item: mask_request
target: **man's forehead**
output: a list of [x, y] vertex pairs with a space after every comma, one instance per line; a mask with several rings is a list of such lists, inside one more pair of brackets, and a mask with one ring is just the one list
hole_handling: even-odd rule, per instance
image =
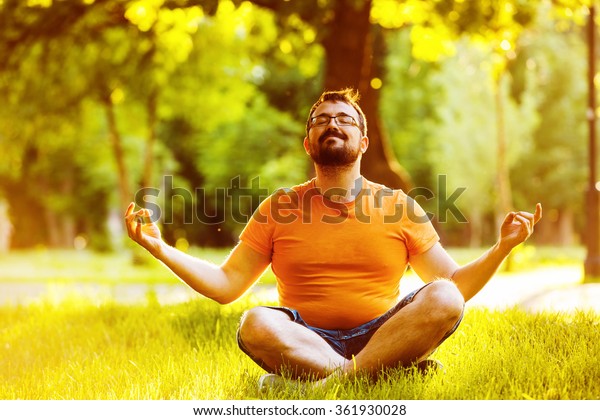
[[313, 116], [323, 114], [336, 115], [340, 113], [344, 113], [354, 117], [354, 118], [358, 118], [358, 113], [353, 106], [345, 102], [337, 101], [325, 101], [318, 106], [314, 111]]

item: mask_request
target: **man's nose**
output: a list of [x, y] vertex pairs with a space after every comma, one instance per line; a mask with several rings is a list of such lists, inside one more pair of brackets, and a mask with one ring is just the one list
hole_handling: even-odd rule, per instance
[[330, 117], [327, 125], [328, 129], [329, 127], [333, 127], [338, 130], [340, 130], [340, 127], [337, 121], [336, 117]]

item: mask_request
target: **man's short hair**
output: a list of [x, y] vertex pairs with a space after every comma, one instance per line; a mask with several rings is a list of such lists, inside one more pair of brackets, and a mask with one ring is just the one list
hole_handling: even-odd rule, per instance
[[306, 131], [307, 135], [310, 128], [310, 120], [316, 108], [325, 102], [343, 102], [352, 106], [357, 112], [359, 116], [359, 122], [358, 120], [359, 127], [363, 136], [367, 136], [367, 125], [366, 118], [358, 103], [360, 96], [359, 91], [350, 88], [334, 91], [326, 91], [322, 93], [320, 97], [311, 108], [308, 117], [306, 125]]

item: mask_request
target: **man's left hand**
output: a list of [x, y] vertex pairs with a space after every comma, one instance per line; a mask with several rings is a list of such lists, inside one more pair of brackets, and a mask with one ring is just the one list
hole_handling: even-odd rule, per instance
[[507, 253], [511, 251], [516, 246], [528, 239], [533, 232], [534, 226], [542, 217], [542, 207], [540, 203], [537, 203], [535, 212], [534, 214], [522, 211], [514, 212], [510, 212], [505, 218], [502, 224], [500, 232], [500, 238], [499, 245], [501, 249]]

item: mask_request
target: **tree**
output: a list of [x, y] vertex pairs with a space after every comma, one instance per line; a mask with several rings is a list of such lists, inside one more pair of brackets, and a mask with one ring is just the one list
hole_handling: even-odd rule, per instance
[[[539, 228], [542, 232], [555, 216], [554, 198], [572, 209], [565, 213], [561, 226], [569, 226], [568, 215], [581, 205], [578, 188], [585, 165], [582, 160], [581, 131], [584, 127], [582, 93], [585, 84], [581, 66], [585, 56], [576, 29], [583, 22], [581, 4], [570, 3], [561, 6], [541, 4], [535, 13], [535, 20], [529, 21], [502, 44], [503, 38], [488, 38], [475, 34], [457, 42], [448, 42], [453, 32], [433, 31], [429, 40], [430, 48], [424, 48], [423, 41], [413, 36], [414, 28], [387, 34], [393, 48], [388, 58], [383, 113], [392, 134], [393, 146], [411, 173], [415, 175], [419, 185], [437, 191], [437, 173], [447, 174], [448, 188], [468, 187], [460, 197], [461, 210], [468, 216], [472, 245], [487, 239], [480, 234], [482, 224], [498, 206], [491, 198], [496, 194], [495, 183], [497, 159], [492, 140], [498, 138], [496, 133], [495, 102], [502, 99], [507, 153], [504, 165], [510, 174], [512, 191], [518, 208], [532, 208], [537, 201], [542, 201], [547, 209], [545, 221]], [[561, 163], [562, 170], [541, 176], [532, 176], [541, 161], [554, 159], [565, 153], [559, 143], [564, 141], [572, 145], [568, 154], [576, 165]], [[402, 24], [401, 14], [387, 11], [381, 16], [392, 16], [385, 24], [392, 27]], [[563, 61], [542, 59], [552, 43], [556, 43], [556, 54]], [[441, 231], [447, 235], [453, 231], [465, 232], [465, 225], [455, 229], [447, 223]], [[447, 10], [454, 21], [466, 18], [457, 10]], [[546, 142], [539, 133], [543, 132], [561, 140]], [[563, 179], [559, 188], [551, 182], [554, 177]], [[495, 90], [495, 80], [502, 80], [501, 89]], [[550, 82], [553, 73], [561, 73], [554, 83]], [[500, 79], [493, 75], [506, 66]], [[554, 193], [553, 200], [548, 200], [541, 195]], [[569, 42], [564, 31], [573, 32]], [[560, 193], [567, 188], [574, 196]], [[558, 118], [554, 112], [564, 112], [564, 117]], [[478, 19], [465, 19], [466, 25]], [[499, 92], [494, 101], [493, 91]], [[471, 2], [474, 7], [482, 2]], [[435, 215], [437, 208], [430, 207]], [[547, 86], [554, 86], [549, 93]], [[426, 207], [435, 203], [425, 202]], [[541, 239], [544, 233], [535, 236]]]
[[[296, 178], [302, 167], [301, 160], [287, 149], [294, 137], [303, 137], [301, 125], [291, 121], [300, 119], [321, 88], [357, 87], [363, 95], [362, 104], [369, 122], [370, 149], [363, 160], [365, 176], [390, 186], [409, 189], [408, 177], [395, 160], [379, 118], [380, 92], [387, 86], [383, 63], [387, 52], [386, 28], [409, 27], [413, 56], [428, 63], [455, 52], [455, 41], [462, 33], [504, 52], [512, 51], [519, 34], [535, 15], [537, 2], [502, 0], [487, 2], [468, 2], [409, 0], [311, 0], [300, 2], [277, 0], [257, 0], [250, 2], [175, 0], [122, 0], [20, 2], [7, 0], [0, 4], [0, 89], [9, 98], [0, 133], [0, 142], [11, 143], [2, 159], [18, 169], [12, 173], [6, 170], [1, 185], [5, 195], [16, 178], [24, 182], [39, 161], [40, 151], [48, 151], [47, 138], [64, 139], [62, 148], [52, 149], [53, 165], [42, 165], [37, 180], [57, 179], [45, 187], [59, 197], [72, 186], [60, 174], [65, 158], [77, 163], [71, 170], [85, 179], [106, 161], [83, 164], [71, 157], [79, 156], [78, 141], [89, 142], [103, 136], [102, 151], [111, 150], [120, 192], [120, 207], [130, 200], [136, 187], [156, 184], [156, 176], [169, 168], [189, 183], [188, 187], [227, 182], [235, 172], [246, 175], [250, 172], [284, 175], [286, 168], [294, 167], [287, 179]], [[44, 202], [37, 193], [30, 197], [30, 208], [57, 214], [66, 208]], [[275, 147], [263, 147], [264, 136], [273, 135]], [[220, 154], [233, 160], [221, 163], [208, 153]], [[235, 143], [240, 136], [245, 136], [244, 148]], [[561, 1], [562, 11], [575, 2]], [[241, 151], [249, 164], [239, 164]], [[69, 214], [77, 210], [67, 205]], [[229, 226], [228, 235], [236, 228]]]
[[[586, 121], [583, 117], [586, 106], [586, 60], [585, 47], [578, 26], [566, 25], [560, 33], [554, 29], [554, 21], [541, 19], [536, 26], [537, 33], [527, 34], [522, 41], [523, 46], [520, 56], [511, 64], [510, 71], [514, 76], [513, 95], [519, 99], [527, 89], [537, 96], [539, 114], [543, 116], [532, 136], [532, 146], [521, 157], [512, 172], [512, 179], [515, 186], [515, 199], [519, 206], [532, 207], [537, 201], [545, 204], [545, 222], [539, 228], [539, 240], [559, 245], [565, 245], [574, 243], [575, 214], [583, 212], [583, 196], [581, 192], [585, 189], [587, 175], [586, 162]], [[583, 225], [579, 224], [578, 228], [582, 229]]]
[[[271, 87], [279, 83], [284, 86], [296, 83], [293, 72], [291, 81], [286, 79], [291, 70], [308, 72], [303, 79], [310, 79], [319, 69], [311, 62], [302, 64], [304, 59], [311, 61], [314, 57], [291, 57], [287, 54], [278, 55], [280, 37], [272, 13], [246, 4], [234, 9], [232, 3], [222, 2], [212, 16], [206, 18], [193, 39], [195, 47], [186, 63], [180, 67], [174, 75], [169, 94], [164, 98], [170, 109], [161, 126], [161, 137], [176, 158], [175, 183], [195, 193], [195, 200], [188, 199], [186, 204], [180, 197], [165, 197], [165, 211], [175, 216], [174, 224], [164, 226], [167, 239], [174, 243], [184, 235], [189, 243], [217, 246], [230, 245], [235, 239], [261, 198], [276, 188], [303, 181], [308, 165], [301, 144], [304, 127], [302, 122], [270, 104], [261, 88], [267, 81]], [[190, 215], [204, 223], [190, 223]], [[241, 192], [244, 197], [235, 196]]]
[[[101, 171], [105, 149], [96, 140], [81, 144], [81, 127], [92, 125], [93, 114], [85, 100], [86, 77], [73, 65], [78, 61], [64, 46], [54, 42], [30, 44], [26, 49], [16, 41], [29, 40], [31, 33], [15, 30], [18, 25], [30, 20], [31, 16], [16, 3], [6, 2], [1, 9], [3, 21], [9, 13], [19, 18], [11, 21], [4, 28], [1, 50], [3, 54], [0, 82], [0, 90], [5, 99], [0, 116], [0, 140], [3, 150], [0, 177], [1, 193], [9, 203], [9, 211], [15, 231], [12, 246], [19, 247], [47, 244], [54, 246], [72, 246], [77, 232], [86, 229], [89, 239], [94, 238], [99, 247], [106, 246], [101, 239], [104, 232], [103, 213], [109, 203], [104, 199], [110, 190], [111, 176]], [[89, 197], [89, 201], [82, 203], [79, 197]], [[92, 180], [94, 173], [105, 175]]]
[[[31, 227], [39, 234], [24, 235], [17, 239], [15, 245], [31, 245], [48, 240], [51, 245], [68, 246], [72, 241], [75, 229], [70, 221], [70, 239], [54, 240], [57, 221], [72, 215], [74, 209], [66, 208], [64, 204], [79, 181], [66, 170], [68, 161], [76, 161], [81, 154], [78, 149], [64, 149], [60, 157], [47, 152], [40, 157], [40, 150], [48, 150], [48, 133], [54, 138], [64, 137], [60, 144], [72, 142], [70, 147], [76, 147], [77, 135], [90, 134], [83, 130], [90, 99], [104, 110], [106, 133], [111, 145], [118, 176], [120, 209], [131, 200], [133, 187], [131, 168], [126, 149], [128, 141], [122, 134], [123, 124], [116, 107], [130, 97], [138, 100], [127, 104], [131, 112], [139, 103], [148, 116], [146, 168], [143, 172], [147, 183], [152, 169], [152, 146], [155, 140], [157, 99], [159, 88], [177, 61], [183, 59], [181, 46], [191, 30], [186, 24], [196, 18], [200, 9], [181, 9], [175, 16], [165, 17], [163, 25], [157, 25], [162, 40], [152, 43], [154, 33], [148, 34], [130, 23], [140, 16], [133, 13], [141, 2], [134, 2], [128, 6], [122, 1], [101, 1], [74, 4], [62, 2], [28, 3], [5, 1], [0, 6], [0, 18], [4, 24], [1, 40], [1, 89], [6, 93], [8, 110], [4, 127], [14, 127], [0, 140], [18, 142], [23, 146], [13, 148], [15, 158], [31, 156], [20, 160], [30, 166], [42, 161], [46, 171], [55, 177], [64, 172], [64, 187], [57, 188], [63, 198], [51, 202], [61, 202], [61, 206], [45, 203], [34, 195], [28, 199], [27, 172], [8, 173], [2, 183], [17, 227], [32, 225], [33, 216], [22, 208], [31, 208], [47, 214], [46, 221]], [[42, 197], [51, 196], [53, 187], [46, 182], [53, 178], [39, 173], [47, 191]], [[89, 206], [102, 209], [96, 202]], [[86, 150], [87, 142], [79, 149]], [[19, 173], [24, 176], [18, 180]]]
[[409, 175], [396, 160], [390, 148], [385, 132], [382, 128], [379, 113], [379, 85], [373, 80], [381, 80], [383, 53], [382, 39], [378, 36], [374, 25], [370, 22], [372, 4], [372, 0], [339, 0], [324, 2], [314, 0], [299, 2], [289, 2], [282, 0], [253, 0], [252, 3], [273, 11], [279, 18], [281, 22], [299, 17], [316, 29], [316, 40], [324, 48], [324, 75], [323, 88], [328, 90], [352, 87], [359, 90], [362, 96], [361, 105], [367, 118], [370, 143], [369, 149], [363, 158], [362, 167], [363, 172], [368, 178], [395, 188], [409, 189], [411, 184]]

